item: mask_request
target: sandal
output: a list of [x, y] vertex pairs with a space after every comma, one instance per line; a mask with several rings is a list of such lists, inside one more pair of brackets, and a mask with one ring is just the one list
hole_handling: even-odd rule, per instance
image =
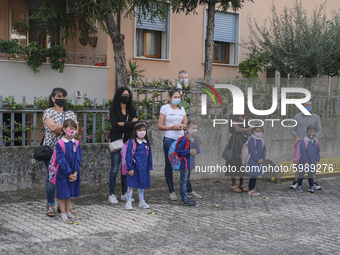
[[[61, 211], [59, 205], [59, 203], [57, 207], [57, 212], [60, 213], [61, 213]], [[70, 212], [73, 214], [76, 214], [71, 210]]]
[[185, 206], [195, 206], [196, 204], [196, 202], [190, 198], [188, 197], [187, 199], [183, 200], [182, 201], [182, 205]]
[[75, 222], [79, 219], [78, 218], [74, 216], [71, 212], [68, 212], [67, 215], [68, 219], [69, 219], [74, 222]]
[[55, 217], [56, 215], [55, 208], [51, 206], [49, 208], [48, 206], [47, 212], [47, 216], [51, 217]]
[[260, 196], [260, 193], [259, 193], [254, 190], [250, 191], [247, 193], [251, 196]]
[[67, 214], [61, 214], [60, 221], [61, 221], [68, 224], [71, 223], [72, 223], [70, 219], [68, 218]]
[[239, 185], [238, 188], [243, 192], [248, 192], [248, 191], [245, 187], [244, 185]]
[[240, 189], [239, 188], [236, 184], [235, 186], [230, 186], [230, 190], [229, 188], [230, 192], [238, 193], [241, 193], [243, 191]]

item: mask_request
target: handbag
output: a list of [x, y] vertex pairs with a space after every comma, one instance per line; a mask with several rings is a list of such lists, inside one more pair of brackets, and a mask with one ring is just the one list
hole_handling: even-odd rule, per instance
[[[117, 151], [121, 150], [124, 144], [123, 140], [124, 136], [124, 134], [123, 132], [122, 138], [111, 142], [109, 142], [109, 146], [110, 150], [112, 153]], [[127, 114], [127, 116], [126, 123], [128, 120], [129, 114]]]
[[[234, 159], [234, 148], [236, 136], [234, 133], [230, 138], [229, 142], [226, 145], [224, 150], [222, 154], [222, 158], [226, 160], [228, 162], [232, 162]], [[232, 140], [232, 144], [231, 147], [229, 147], [230, 143], [231, 139]]]
[[39, 146], [38, 146], [34, 149], [34, 153], [33, 157], [38, 161], [49, 161], [51, 157], [51, 148], [49, 146], [45, 145], [43, 145], [43, 140], [44, 142], [45, 134], [44, 136]]

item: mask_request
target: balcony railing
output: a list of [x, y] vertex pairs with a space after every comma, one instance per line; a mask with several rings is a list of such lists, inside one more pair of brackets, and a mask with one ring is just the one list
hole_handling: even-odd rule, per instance
[[[106, 66], [107, 64], [107, 56], [105, 55], [97, 54], [93, 54], [77, 52], [65, 52], [67, 61], [66, 63], [69, 64], [83, 65], [100, 66]], [[6, 57], [7, 55], [8, 57], [8, 53], [4, 53], [0, 52], [0, 60], [24, 60], [22, 56], [20, 55], [14, 55], [11, 59]]]

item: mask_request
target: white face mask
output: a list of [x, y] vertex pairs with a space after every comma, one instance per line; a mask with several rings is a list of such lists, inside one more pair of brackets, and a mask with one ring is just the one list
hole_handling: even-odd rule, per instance
[[188, 79], [181, 79], [181, 83], [186, 84], [188, 81]]
[[195, 134], [196, 136], [197, 132], [197, 129], [190, 129], [189, 132], [192, 136], [193, 135]]
[[254, 134], [257, 138], [261, 138], [263, 133], [261, 132], [259, 133], [254, 133]]

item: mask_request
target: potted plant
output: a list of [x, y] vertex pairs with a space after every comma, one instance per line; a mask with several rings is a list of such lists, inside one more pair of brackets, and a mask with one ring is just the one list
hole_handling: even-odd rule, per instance
[[63, 72], [65, 63], [66, 61], [65, 54], [65, 50], [63, 46], [59, 45], [55, 45], [53, 46], [47, 50], [46, 55], [49, 59], [51, 63], [51, 68], [57, 70], [61, 73]]
[[19, 34], [23, 34], [26, 35], [28, 33], [29, 29], [29, 27], [27, 23], [26, 22], [14, 21], [13, 24], [13, 29], [15, 29]]
[[87, 40], [84, 38], [79, 38], [79, 41], [81, 45], [86, 46], [87, 44]]
[[89, 45], [93, 47], [96, 47], [97, 45], [97, 43], [98, 37], [94, 36], [90, 36], [89, 39]]
[[28, 65], [32, 67], [32, 68], [35, 73], [39, 72], [38, 67], [40, 67], [42, 64], [44, 56], [44, 51], [41, 45], [38, 45], [37, 42], [32, 42], [27, 46], [23, 46], [22, 51], [24, 53], [25, 59]]

